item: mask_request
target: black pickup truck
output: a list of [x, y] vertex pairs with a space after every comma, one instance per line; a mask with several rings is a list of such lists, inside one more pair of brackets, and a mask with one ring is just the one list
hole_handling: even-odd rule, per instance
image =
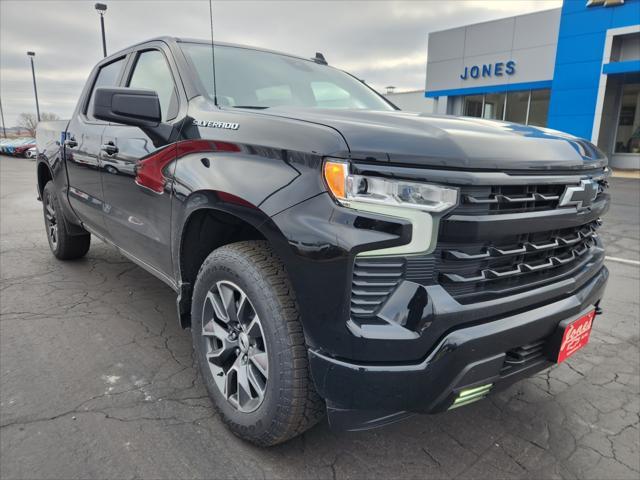
[[70, 122], [41, 123], [37, 131], [38, 158], [37, 179], [49, 244], [54, 255], [63, 261], [85, 256], [95, 235], [176, 290], [179, 323], [191, 331], [202, 377], [215, 406], [233, 432], [260, 445], [274, 445], [305, 431], [327, 413], [332, 427], [353, 430], [377, 427], [416, 413], [439, 413], [474, 401], [562, 360], [586, 344], [608, 277], [598, 228], [609, 203], [607, 158], [590, 142], [551, 130], [503, 122], [402, 112], [354, 76], [329, 66], [321, 54], [309, 59], [243, 46], [164, 37], [138, 44], [104, 59], [93, 70]]

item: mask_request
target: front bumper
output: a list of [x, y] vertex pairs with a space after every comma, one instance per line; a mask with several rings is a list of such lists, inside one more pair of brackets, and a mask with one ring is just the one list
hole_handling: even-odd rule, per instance
[[552, 365], [543, 355], [516, 368], [504, 369], [507, 352], [551, 337], [560, 321], [576, 316], [600, 302], [608, 277], [608, 270], [603, 267], [570, 296], [550, 303], [496, 319], [459, 328], [446, 333], [422, 361], [409, 364], [390, 363], [386, 364], [354, 363], [327, 356], [312, 348], [309, 353], [312, 376], [319, 394], [327, 401], [330, 423], [335, 428], [353, 430], [371, 428], [395, 421], [410, 413], [434, 413], [447, 410], [462, 389], [492, 383], [495, 390]]

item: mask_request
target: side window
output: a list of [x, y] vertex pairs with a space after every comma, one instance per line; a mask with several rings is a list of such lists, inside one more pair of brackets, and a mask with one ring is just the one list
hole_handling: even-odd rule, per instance
[[176, 90], [171, 72], [164, 55], [158, 50], [150, 50], [139, 53], [135, 67], [128, 86], [132, 88], [154, 90], [158, 95], [161, 108], [162, 120], [166, 121], [176, 117], [178, 108], [177, 95]]
[[124, 65], [124, 57], [106, 65], [102, 66], [99, 70], [91, 92], [90, 98], [84, 113], [90, 118], [93, 119], [93, 107], [94, 103], [95, 89], [99, 87], [116, 87], [120, 73]]

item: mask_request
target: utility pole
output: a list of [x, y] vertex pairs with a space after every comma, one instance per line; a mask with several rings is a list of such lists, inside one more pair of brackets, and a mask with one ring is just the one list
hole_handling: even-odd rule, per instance
[[35, 52], [31, 51], [28, 51], [27, 54], [29, 56], [31, 65], [32, 74], [34, 90], [36, 106], [37, 113], [37, 117], [38, 123], [41, 119], [39, 106], [37, 89], [35, 73], [34, 62]]
[[2, 123], [2, 128], [4, 137], [7, 138], [5, 124], [3, 112], [2, 108], [1, 99], [0, 100], [0, 116]]
[[107, 9], [107, 5], [102, 3], [96, 3], [95, 8], [98, 12], [100, 16], [100, 21], [102, 38], [103, 52], [104, 57], [108, 56], [107, 55], [106, 42], [105, 36], [104, 15]]

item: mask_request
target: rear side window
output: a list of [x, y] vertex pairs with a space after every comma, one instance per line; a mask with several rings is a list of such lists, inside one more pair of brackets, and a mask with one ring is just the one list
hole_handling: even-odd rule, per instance
[[124, 57], [100, 68], [95, 81], [85, 113], [89, 118], [94, 119], [93, 114], [94, 97], [96, 88], [101, 87], [114, 87], [118, 85], [119, 76], [124, 64]]
[[178, 108], [176, 89], [170, 69], [164, 56], [159, 50], [148, 50], [139, 54], [135, 67], [128, 86], [132, 88], [154, 90], [158, 95], [161, 108], [162, 120], [166, 121], [176, 117]]

